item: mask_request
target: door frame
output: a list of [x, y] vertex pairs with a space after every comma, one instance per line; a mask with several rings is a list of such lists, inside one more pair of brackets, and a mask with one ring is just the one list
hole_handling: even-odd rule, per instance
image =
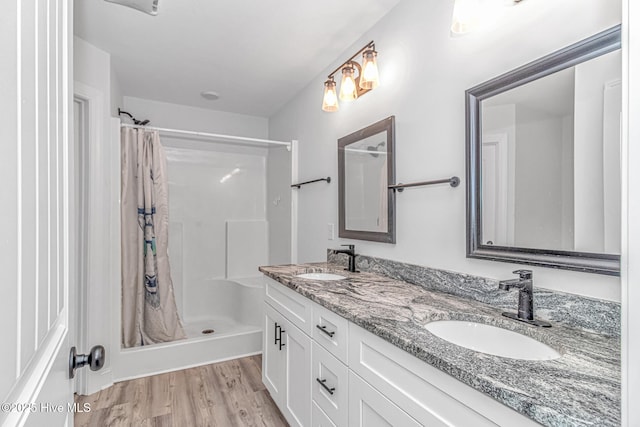
[[79, 216], [76, 222], [79, 234], [75, 240], [78, 245], [77, 268], [72, 272], [79, 277], [76, 302], [71, 310], [77, 325], [76, 346], [80, 353], [88, 352], [93, 345], [104, 345], [106, 349], [106, 357], [105, 366], [98, 372], [92, 373], [85, 369], [77, 372], [76, 393], [84, 395], [89, 395], [113, 385], [113, 356], [118, 350], [113, 344], [113, 324], [115, 320], [112, 314], [112, 290], [116, 283], [114, 277], [119, 277], [119, 263], [114, 262], [112, 246], [116, 244], [112, 236], [113, 211], [112, 204], [117, 203], [117, 199], [113, 200], [111, 189], [117, 184], [112, 180], [111, 149], [111, 132], [110, 119], [105, 107], [105, 96], [100, 90], [76, 81], [73, 90], [73, 103], [79, 105], [84, 116], [83, 129], [84, 141], [77, 141], [75, 157], [78, 163], [76, 175], [79, 181], [73, 188], [77, 195], [81, 195], [74, 208]]
[[634, 404], [640, 400], [640, 367], [637, 362], [640, 355], [640, 336], [637, 332], [640, 328], [640, 261], [640, 225], [636, 219], [640, 214], [640, 171], [637, 166], [640, 161], [640, 123], [632, 118], [640, 116], [640, 4], [633, 0], [623, 0], [622, 35], [623, 71], [623, 112], [621, 153], [622, 163], [622, 222], [621, 271], [621, 286], [622, 328], [621, 333], [622, 353], [622, 426], [640, 426], [640, 411], [634, 410]]

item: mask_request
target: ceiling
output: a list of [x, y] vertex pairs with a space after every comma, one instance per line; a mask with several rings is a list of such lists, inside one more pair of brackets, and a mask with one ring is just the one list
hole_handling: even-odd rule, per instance
[[[124, 95], [218, 110], [265, 117], [271, 116], [314, 79], [318, 87], [318, 106], [321, 104], [323, 78], [317, 76], [326, 68], [348, 59], [339, 56], [401, 0], [326, 0], [320, 1], [280, 0], [159, 0], [158, 16], [151, 16], [130, 8], [100, 0], [75, 1], [74, 31], [77, 36], [111, 54], [112, 63]], [[199, 94], [207, 89], [220, 93], [220, 99], [213, 101], [204, 100]]]

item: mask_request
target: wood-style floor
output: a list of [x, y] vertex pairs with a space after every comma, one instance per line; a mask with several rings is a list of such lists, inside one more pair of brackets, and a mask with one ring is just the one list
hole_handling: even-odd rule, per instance
[[262, 383], [261, 376], [261, 356], [253, 356], [240, 359], [117, 383], [109, 388], [89, 396], [76, 396], [76, 400], [81, 406], [86, 402], [91, 404], [91, 412], [75, 413], [75, 427], [93, 426], [100, 427], [112, 426], [173, 427], [183, 427], [288, 426], [285, 420]]

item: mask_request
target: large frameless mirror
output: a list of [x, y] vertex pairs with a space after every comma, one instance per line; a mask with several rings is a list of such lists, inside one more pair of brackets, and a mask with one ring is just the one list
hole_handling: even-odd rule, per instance
[[613, 275], [619, 275], [621, 190], [620, 167], [620, 125], [622, 98], [621, 79], [620, 26], [617, 26], [468, 90], [466, 94], [467, 124], [467, 256]]
[[339, 237], [390, 243], [395, 243], [395, 194], [387, 187], [395, 181], [394, 163], [395, 117], [392, 116], [344, 137], [338, 140], [339, 189]]

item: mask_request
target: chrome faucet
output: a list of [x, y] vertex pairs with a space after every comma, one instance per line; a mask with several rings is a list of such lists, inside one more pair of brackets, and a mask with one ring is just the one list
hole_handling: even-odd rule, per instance
[[543, 321], [534, 319], [533, 296], [533, 274], [531, 270], [517, 270], [512, 272], [520, 277], [516, 279], [499, 281], [499, 289], [508, 291], [514, 287], [519, 289], [519, 297], [518, 310], [517, 314], [509, 312], [503, 312], [502, 315], [510, 318], [540, 327], [551, 327], [550, 323]]
[[351, 244], [347, 245], [340, 245], [348, 247], [348, 249], [336, 249], [332, 250], [333, 254], [341, 254], [339, 253], [345, 254], [349, 256], [348, 264], [348, 268], [344, 268], [350, 272], [358, 272], [356, 266], [356, 258], [357, 254], [355, 252], [355, 245]]

